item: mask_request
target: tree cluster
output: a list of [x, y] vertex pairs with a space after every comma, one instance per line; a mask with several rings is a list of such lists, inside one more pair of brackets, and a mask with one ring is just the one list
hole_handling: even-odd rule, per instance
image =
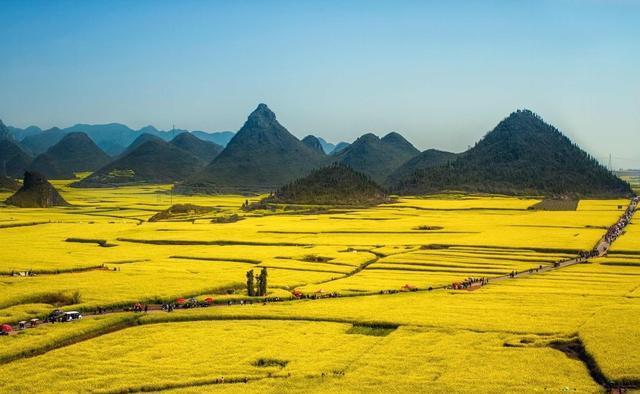
[[[253, 270], [249, 270], [246, 274], [246, 284], [248, 296], [266, 296], [267, 292], [267, 268], [263, 267], [256, 279], [254, 276]], [[255, 283], [257, 279], [257, 286]]]

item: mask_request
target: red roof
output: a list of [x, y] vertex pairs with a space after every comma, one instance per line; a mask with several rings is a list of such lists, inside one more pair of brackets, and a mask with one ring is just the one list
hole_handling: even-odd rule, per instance
[[0, 326], [0, 331], [5, 332], [9, 332], [13, 331], [12, 325], [4, 324]]

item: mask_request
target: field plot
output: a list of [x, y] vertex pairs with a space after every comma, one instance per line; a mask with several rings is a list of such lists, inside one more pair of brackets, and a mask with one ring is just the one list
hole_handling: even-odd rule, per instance
[[[426, 198], [405, 198], [373, 208], [356, 209], [307, 207], [245, 212], [241, 208], [246, 196], [176, 196], [164, 185], [110, 189], [74, 189], [55, 182], [72, 207], [49, 209], [19, 209], [0, 205], [0, 324], [45, 317], [54, 308], [87, 312], [81, 322], [39, 326], [0, 338], [0, 392], [63, 391], [70, 387], [89, 392], [160, 390], [179, 392], [301, 392], [400, 392], [428, 386], [431, 391], [504, 392], [549, 391], [599, 392], [614, 386], [640, 387], [640, 337], [640, 248], [637, 217], [606, 256], [555, 270], [554, 266], [594, 247], [627, 206], [625, 200], [585, 200], [572, 211], [543, 211], [528, 209], [541, 200], [490, 196], [443, 195]], [[146, 314], [120, 311], [137, 302], [156, 305], [190, 297], [214, 300], [214, 306], [166, 313], [155, 309]], [[177, 203], [208, 207], [205, 213], [195, 213], [164, 221], [148, 222], [151, 217]], [[248, 296], [245, 285], [247, 270], [257, 275], [265, 267], [269, 273], [267, 297]], [[451, 290], [451, 284], [478, 277], [489, 283], [468, 290]], [[118, 312], [92, 316], [98, 307]]]
[[[548, 348], [503, 348], [504, 334], [482, 334], [465, 332], [441, 333], [409, 327], [400, 329], [387, 336], [349, 335], [350, 325], [318, 322], [256, 321], [237, 322], [199, 322], [162, 324], [132, 328], [51, 352], [43, 356], [12, 363], [0, 370], [10, 377], [9, 367], [37, 370], [27, 378], [16, 376], [5, 380], [5, 387], [13, 392], [29, 389], [63, 391], [69, 385], [81, 385], [83, 390], [115, 392], [131, 390], [157, 390], [203, 384], [215, 385], [216, 381], [241, 382], [234, 390], [246, 390], [245, 379], [258, 389], [260, 383], [270, 387], [284, 385], [296, 390], [332, 390], [347, 391], [355, 389], [377, 392], [427, 385], [437, 391], [453, 390], [460, 385], [495, 390], [518, 391], [533, 386], [556, 390], [566, 387], [581, 391], [595, 391], [597, 387], [579, 362], [569, 359], [559, 352]], [[483, 366], [487, 361], [495, 367], [489, 387]], [[81, 362], [87, 366], [80, 372], [73, 366]], [[469, 356], [468, 348], [475, 348], [477, 352]], [[447, 354], [440, 353], [442, 348], [447, 348]], [[424, 344], [418, 350], [416, 343]]]

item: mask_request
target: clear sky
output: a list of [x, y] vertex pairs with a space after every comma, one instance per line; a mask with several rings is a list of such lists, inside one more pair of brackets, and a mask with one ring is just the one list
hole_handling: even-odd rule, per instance
[[259, 102], [267, 103], [284, 126], [300, 138], [311, 132], [330, 141], [351, 140], [366, 132], [383, 133], [397, 130], [421, 149], [434, 147], [462, 152], [516, 108], [531, 108], [601, 160], [613, 153], [615, 167], [640, 167], [640, 1], [609, 0], [461, 1], [266, 1], [235, 0], [221, 1], [63, 1], [0, 0], [0, 117], [7, 124], [23, 127], [34, 124], [44, 128], [74, 124], [120, 122], [136, 128], [149, 124], [166, 129], [172, 127], [207, 130], [237, 130]]

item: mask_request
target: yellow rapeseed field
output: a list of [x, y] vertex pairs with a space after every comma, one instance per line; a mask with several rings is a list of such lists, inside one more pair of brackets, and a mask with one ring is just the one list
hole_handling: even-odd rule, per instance
[[[45, 316], [60, 304], [64, 310], [85, 310], [84, 320], [61, 324], [48, 324], [0, 337], [0, 392], [118, 392], [150, 390], [181, 392], [492, 392], [599, 392], [618, 385], [640, 388], [640, 232], [636, 217], [606, 257], [546, 272], [547, 268], [594, 246], [629, 203], [623, 200], [583, 200], [575, 211], [542, 211], [527, 209], [540, 200], [497, 196], [446, 195], [406, 198], [372, 208], [299, 211], [285, 207], [272, 211], [241, 211], [245, 196], [173, 196], [167, 184], [107, 189], [73, 189], [62, 181], [54, 183], [73, 207], [46, 209], [21, 209], [0, 205], [0, 325]], [[217, 305], [168, 313], [154, 310], [148, 313], [120, 312], [135, 303], [161, 304], [189, 297], [214, 299]], [[175, 220], [147, 222], [152, 216], [178, 202], [210, 207], [207, 213], [189, 215]], [[249, 269], [257, 275], [265, 266], [268, 271], [268, 297], [249, 297], [244, 286]], [[489, 284], [470, 291], [443, 288], [471, 277], [489, 279]], [[119, 312], [93, 315], [99, 306]], [[510, 272], [534, 274], [499, 280]], [[237, 221], [215, 220], [237, 214]]]

